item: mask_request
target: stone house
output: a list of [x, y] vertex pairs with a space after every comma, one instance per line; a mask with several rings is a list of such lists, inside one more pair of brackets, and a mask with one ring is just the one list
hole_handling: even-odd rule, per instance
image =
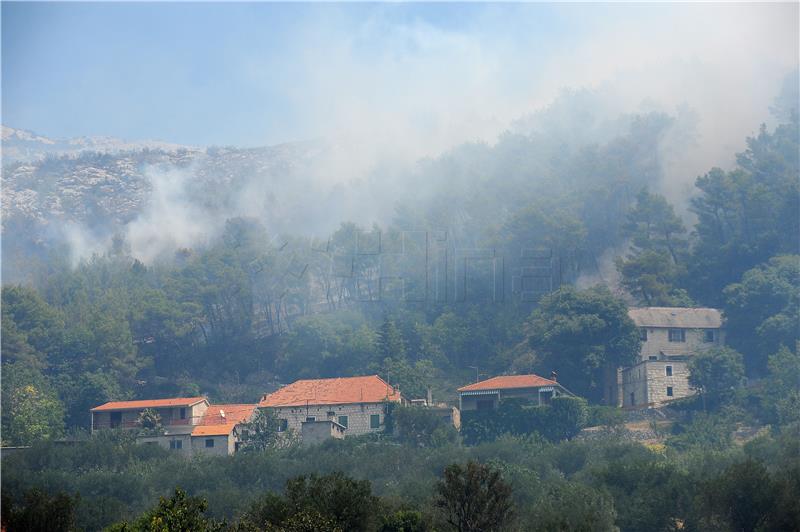
[[[341, 426], [343, 437], [384, 431], [390, 403], [402, 404], [404, 400], [398, 390], [376, 375], [366, 376], [299, 380], [272, 393], [264, 395], [258, 407], [275, 413], [279, 420], [279, 431], [292, 431], [302, 438], [304, 433], [317, 435], [319, 431], [328, 431], [334, 437], [338, 430], [335, 425]], [[323, 422], [335, 422], [326, 426], [326, 430], [307, 423]]]
[[572, 396], [573, 394], [553, 379], [547, 379], [534, 374], [526, 375], [498, 376], [459, 388], [459, 410], [462, 411], [493, 409], [497, 407], [500, 401], [504, 399], [522, 399], [536, 405], [543, 405], [548, 404], [552, 398], [562, 396]]
[[725, 345], [725, 334], [721, 311], [711, 308], [646, 307], [629, 309], [629, 315], [639, 329], [642, 346], [638, 360], [630, 367], [618, 369], [615, 373], [607, 376], [604, 394], [607, 403], [630, 408], [657, 406], [695, 393], [688, 383], [689, 374], [688, 367], [690, 358], [696, 354], [713, 347]]

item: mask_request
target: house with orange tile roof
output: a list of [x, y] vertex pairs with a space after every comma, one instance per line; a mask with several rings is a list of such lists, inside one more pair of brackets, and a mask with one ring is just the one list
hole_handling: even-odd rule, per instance
[[91, 409], [92, 421], [92, 431], [104, 429], [140, 429], [139, 418], [143, 410], [152, 410], [159, 416], [161, 423], [158, 431], [137, 435], [137, 442], [147, 444], [156, 444], [182, 454], [192, 454], [198, 452], [214, 454], [231, 454], [240, 448], [243, 425], [253, 419], [258, 404], [230, 404], [210, 405], [206, 397], [190, 397], [128, 401], [112, 401]]
[[138, 420], [141, 413], [146, 409], [155, 411], [159, 416], [164, 427], [189, 427], [199, 423], [210, 405], [205, 397], [199, 397], [125, 401], [112, 401], [91, 409], [91, 423], [92, 431], [110, 428], [138, 428]]
[[[400, 391], [376, 375], [365, 376], [299, 380], [272, 393], [264, 395], [259, 403], [259, 408], [274, 412], [280, 421], [279, 431], [292, 431], [303, 439], [304, 432], [309, 436], [323, 432], [343, 437], [384, 431], [390, 404], [400, 404], [405, 402]], [[316, 424], [327, 424], [323, 431]]]
[[478, 410], [486, 410], [496, 408], [501, 400], [508, 399], [522, 399], [538, 405], [548, 404], [552, 398], [562, 396], [570, 396], [574, 395], [556, 381], [555, 378], [549, 379], [534, 374], [520, 375], [499, 376], [458, 388], [460, 411]]
[[242, 438], [246, 429], [245, 425], [253, 419], [257, 408], [257, 404], [218, 404], [209, 406], [198, 422], [188, 427], [165, 427], [163, 433], [142, 435], [136, 438], [138, 443], [154, 444], [186, 454], [195, 454], [199, 453], [217, 455], [229, 455], [239, 450], [242, 444]]

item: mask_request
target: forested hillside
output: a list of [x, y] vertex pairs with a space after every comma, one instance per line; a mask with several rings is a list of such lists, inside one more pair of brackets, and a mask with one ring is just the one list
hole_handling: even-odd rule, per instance
[[[571, 141], [552, 128], [565, 105], [586, 95], [567, 94], [545, 111], [522, 122], [493, 145], [469, 144], [415, 166], [409, 173], [407, 192], [398, 194], [386, 222], [365, 227], [347, 221], [325, 236], [272, 231], [268, 206], [260, 217], [236, 216], [221, 220], [250, 181], [270, 180], [277, 196], [287, 189], [278, 180], [291, 151], [142, 152], [44, 159], [22, 174], [18, 164], [6, 168], [4, 203], [4, 270], [9, 263], [20, 283], [3, 283], [3, 386], [3, 441], [23, 445], [88, 426], [88, 408], [112, 399], [205, 394], [217, 401], [246, 402], [295, 378], [380, 373], [411, 397], [422, 397], [429, 386], [438, 400], [454, 401], [454, 389], [479, 375], [562, 370], [575, 392], [598, 401], [598, 367], [623, 360], [636, 344], [613, 346], [626, 326], [626, 304], [720, 306], [730, 322], [730, 346], [741, 353], [750, 377], [766, 375], [768, 358], [782, 347], [796, 349], [798, 313], [798, 129], [796, 112], [774, 129], [762, 128], [729, 170], [713, 168], [697, 178], [692, 195], [677, 209], [661, 193], [666, 145], [673, 147], [677, 118], [661, 113], [622, 116]], [[149, 200], [145, 168], [155, 165], [194, 168], [185, 158], [204, 160], [186, 202], [203, 205], [212, 224], [198, 218], [196, 230], [215, 229], [188, 247], [170, 247], [164, 237], [132, 241]], [[93, 227], [116, 228], [104, 250], [74, 263], [75, 253], [51, 229], [69, 223], [91, 232]], [[66, 187], [63, 175], [102, 166], [110, 177], [117, 168], [130, 168], [116, 178], [121, 189], [88, 180], [74, 189]], [[47, 220], [18, 202], [26, 189], [63, 206], [60, 212], [41, 204], [53, 217]], [[151, 232], [171, 234], [169, 217], [152, 219]], [[605, 316], [607, 338], [584, 315]], [[139, 256], [144, 241], [158, 248], [158, 253]], [[264, 170], [266, 152], [274, 163]], [[157, 210], [176, 206], [156, 203]]]

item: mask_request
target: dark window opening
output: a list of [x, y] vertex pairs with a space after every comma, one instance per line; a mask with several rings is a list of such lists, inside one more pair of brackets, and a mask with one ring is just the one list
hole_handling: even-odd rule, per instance
[[306, 419], [307, 422], [314, 422], [316, 421], [316, 417], [314, 416], [308, 416]]
[[643, 328], [639, 330], [640, 334], [640, 340], [644, 342], [646, 342], [648, 339], [648, 330]]
[[186, 419], [186, 408], [180, 408], [180, 419]]
[[122, 412], [111, 412], [110, 417], [110, 427], [112, 428], [116, 428], [120, 426], [122, 421]]
[[631, 392], [630, 395], [630, 404], [632, 407], [635, 403], [635, 396], [634, 392]]
[[370, 416], [370, 428], [372, 429], [376, 429], [380, 428], [380, 415], [378, 414], [374, 414]]
[[667, 392], [667, 396], [672, 397], [673, 397], [673, 387], [667, 387], [666, 394]]
[[539, 396], [540, 398], [540, 404], [549, 405], [553, 396], [553, 392], [551, 391], [547, 391], [549, 392], [540, 392]]
[[673, 367], [671, 366], [665, 366], [665, 375], [669, 377], [673, 376]]
[[649, 361], [656, 361], [658, 360], [658, 356], [654, 355], [650, 355], [648, 358]]
[[173, 440], [171, 441], [170, 442], [170, 449], [175, 449], [177, 450], [182, 449], [182, 440]]
[[685, 342], [685, 329], [669, 329], [669, 342]]
[[479, 410], [490, 410], [494, 408], [494, 400], [490, 399], [488, 400], [477, 400], [476, 403], [476, 409]]
[[288, 419], [279, 419], [278, 422], [278, 432], [283, 432], [287, 430], [288, 428]]
[[205, 447], [208, 448], [213, 448], [215, 443], [214, 439], [206, 439], [205, 442]]
[[348, 426], [348, 416], [339, 416], [338, 419], [338, 423], [344, 427], [347, 428]]
[[704, 332], [704, 342], [708, 343], [712, 343], [715, 341], [715, 337], [714, 330], [712, 329], [706, 329]]

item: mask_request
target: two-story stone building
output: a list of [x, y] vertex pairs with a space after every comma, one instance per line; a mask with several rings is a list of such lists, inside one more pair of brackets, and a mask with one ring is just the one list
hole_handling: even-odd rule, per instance
[[629, 309], [629, 315], [639, 329], [642, 345], [639, 360], [631, 367], [619, 369], [614, 376], [607, 380], [605, 394], [607, 403], [627, 407], [657, 406], [666, 402], [691, 395], [695, 393], [688, 383], [688, 362], [691, 357], [712, 347], [724, 345], [725, 335], [721, 311], [711, 308], [646, 307]]
[[[399, 391], [376, 375], [366, 376], [320, 379], [299, 380], [272, 393], [264, 395], [258, 407], [274, 412], [280, 421], [279, 431], [293, 431], [301, 437], [306, 434], [317, 439], [321, 433], [329, 434], [333, 437], [343, 437], [384, 431], [388, 403], [403, 403], [404, 401]], [[323, 424], [322, 429], [313, 424]]]

